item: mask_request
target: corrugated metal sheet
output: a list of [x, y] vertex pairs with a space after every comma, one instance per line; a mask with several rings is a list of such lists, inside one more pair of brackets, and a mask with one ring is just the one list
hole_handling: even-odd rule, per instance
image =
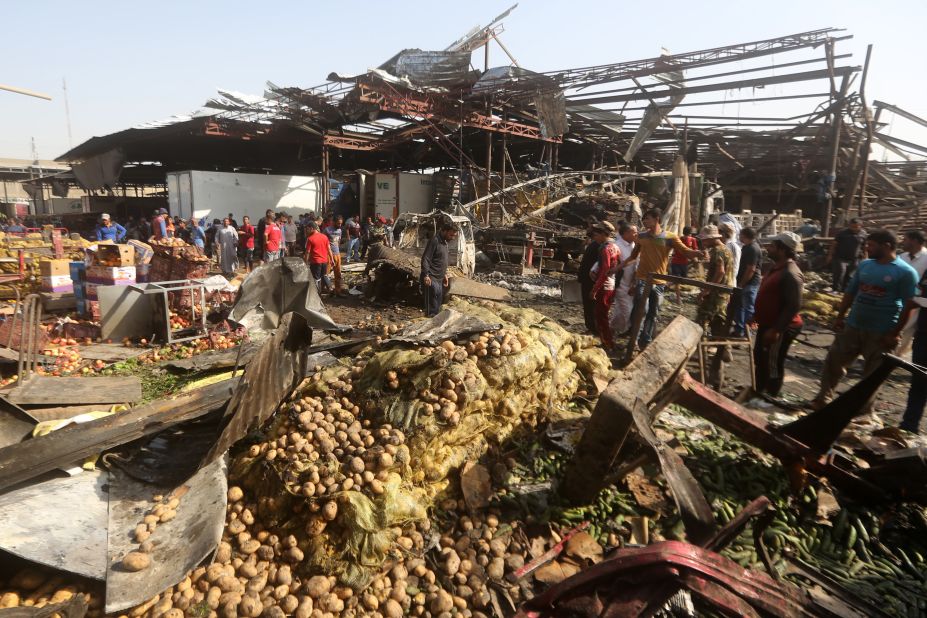
[[560, 137], [569, 131], [569, 125], [566, 112], [564, 93], [560, 92], [547, 92], [536, 96], [534, 100], [542, 136], [546, 139]]
[[444, 87], [449, 88], [471, 84], [476, 81], [478, 74], [470, 69], [470, 63], [471, 53], [458, 51], [425, 51], [417, 49], [410, 49], [402, 51], [379, 68], [401, 78], [406, 78], [414, 84], [435, 87]]

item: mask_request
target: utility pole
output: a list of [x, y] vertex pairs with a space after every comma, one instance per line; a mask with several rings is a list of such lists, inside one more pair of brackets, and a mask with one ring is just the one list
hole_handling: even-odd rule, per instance
[[64, 99], [64, 103], [67, 127], [69, 149], [73, 148], [72, 137], [71, 123], [69, 109], [69, 103], [67, 90], [66, 79], [62, 77], [62, 84]]
[[833, 127], [832, 138], [832, 145], [829, 175], [832, 180], [826, 204], [824, 221], [823, 222], [823, 233], [825, 237], [829, 236], [833, 204], [833, 197], [837, 187], [836, 176], [838, 162], [840, 141], [842, 125], [842, 117], [846, 101], [846, 94], [849, 84], [848, 76], [844, 76], [837, 100], [839, 104], [834, 110], [832, 122]]

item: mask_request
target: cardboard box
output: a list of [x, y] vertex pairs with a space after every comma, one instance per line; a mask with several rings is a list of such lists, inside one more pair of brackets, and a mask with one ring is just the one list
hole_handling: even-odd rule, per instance
[[41, 284], [43, 288], [48, 288], [74, 285], [69, 275], [65, 274], [66, 275], [48, 276], [41, 276]]
[[125, 244], [98, 244], [95, 259], [97, 264], [104, 264], [111, 267], [134, 267], [135, 263], [135, 250], [133, 246]]
[[67, 276], [70, 280], [70, 260], [62, 259], [56, 259], [52, 260], [44, 260], [39, 263], [40, 276], [44, 277]]
[[74, 290], [73, 285], [56, 286], [52, 287], [48, 287], [43, 284], [40, 291], [48, 293], [69, 294], [73, 294]]
[[130, 240], [127, 244], [131, 245], [135, 251], [135, 262], [136, 266], [149, 264], [154, 254], [154, 252], [151, 246], [140, 241], [134, 240]]
[[87, 267], [86, 272], [86, 279], [89, 281], [105, 281], [128, 280], [136, 281], [136, 266], [107, 267], [96, 264]]

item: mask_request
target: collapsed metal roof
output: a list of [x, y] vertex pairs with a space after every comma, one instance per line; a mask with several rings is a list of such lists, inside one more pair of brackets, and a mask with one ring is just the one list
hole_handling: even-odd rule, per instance
[[[403, 50], [374, 69], [355, 75], [329, 74], [329, 80], [313, 88], [283, 87], [270, 83], [261, 97], [222, 90], [197, 113], [87, 141], [58, 159], [77, 162], [119, 146], [129, 160], [162, 161], [168, 168], [211, 161], [211, 168], [294, 170], [310, 174], [327, 168], [416, 169], [448, 167], [480, 171], [490, 184], [529, 165], [545, 165], [551, 169], [599, 169], [667, 170], [681, 153], [702, 172], [729, 186], [811, 193], [836, 163], [838, 186], [823, 189], [839, 195], [842, 208], [872, 209], [874, 202], [917, 204], [924, 200], [923, 165], [913, 160], [903, 168], [916, 179], [908, 182], [897, 181], [898, 167], [872, 163], [867, 194], [858, 190], [872, 144], [882, 146], [903, 160], [923, 159], [927, 148], [885, 134], [865, 99], [861, 67], [851, 62], [851, 53], [837, 54], [837, 43], [852, 38], [834, 27], [679, 54], [666, 53], [643, 60], [537, 72], [520, 66], [499, 38], [508, 10], [485, 27], [477, 27], [442, 51]], [[470, 65], [470, 53], [491, 41], [498, 42], [512, 63], [479, 71]], [[184, 155], [167, 153], [171, 138], [187, 145]], [[230, 139], [250, 144], [232, 149], [210, 146]], [[905, 114], [900, 108], [877, 102], [875, 108]], [[266, 144], [289, 146], [271, 154]]]

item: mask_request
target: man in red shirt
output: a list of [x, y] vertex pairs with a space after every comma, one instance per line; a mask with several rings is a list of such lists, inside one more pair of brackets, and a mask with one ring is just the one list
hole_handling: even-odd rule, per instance
[[307, 226], [308, 233], [304, 259], [309, 266], [320, 292], [331, 290], [332, 285], [327, 273], [328, 268], [331, 258], [330, 242], [328, 236], [319, 231], [317, 222], [310, 222]]
[[[688, 277], [688, 270], [690, 262], [690, 258], [678, 251], [674, 251], [671, 258], [670, 265], [670, 274], [674, 276], [684, 277]], [[680, 239], [685, 246], [693, 250], [699, 250], [698, 242], [694, 235], [692, 227], [686, 226]], [[674, 285], [677, 305], [681, 303], [679, 283]]]
[[249, 216], [243, 216], [243, 224], [238, 228], [239, 242], [239, 246], [242, 247], [242, 257], [248, 272], [252, 271], [253, 263], [253, 257], [255, 245], [255, 227], [251, 225]]
[[771, 238], [771, 243], [767, 248], [767, 253], [774, 263], [773, 267], [762, 280], [755, 303], [754, 319], [758, 325], [754, 351], [757, 394], [765, 392], [772, 396], [778, 396], [783, 384], [785, 360], [789, 347], [801, 331], [803, 322], [799, 312], [801, 306], [804, 276], [795, 262], [796, 254], [802, 250], [800, 236], [791, 232], [784, 232]]
[[280, 249], [282, 242], [282, 233], [280, 229], [275, 223], [272, 215], [267, 215], [264, 231], [265, 238], [264, 247], [264, 262], [274, 261], [280, 257]]

